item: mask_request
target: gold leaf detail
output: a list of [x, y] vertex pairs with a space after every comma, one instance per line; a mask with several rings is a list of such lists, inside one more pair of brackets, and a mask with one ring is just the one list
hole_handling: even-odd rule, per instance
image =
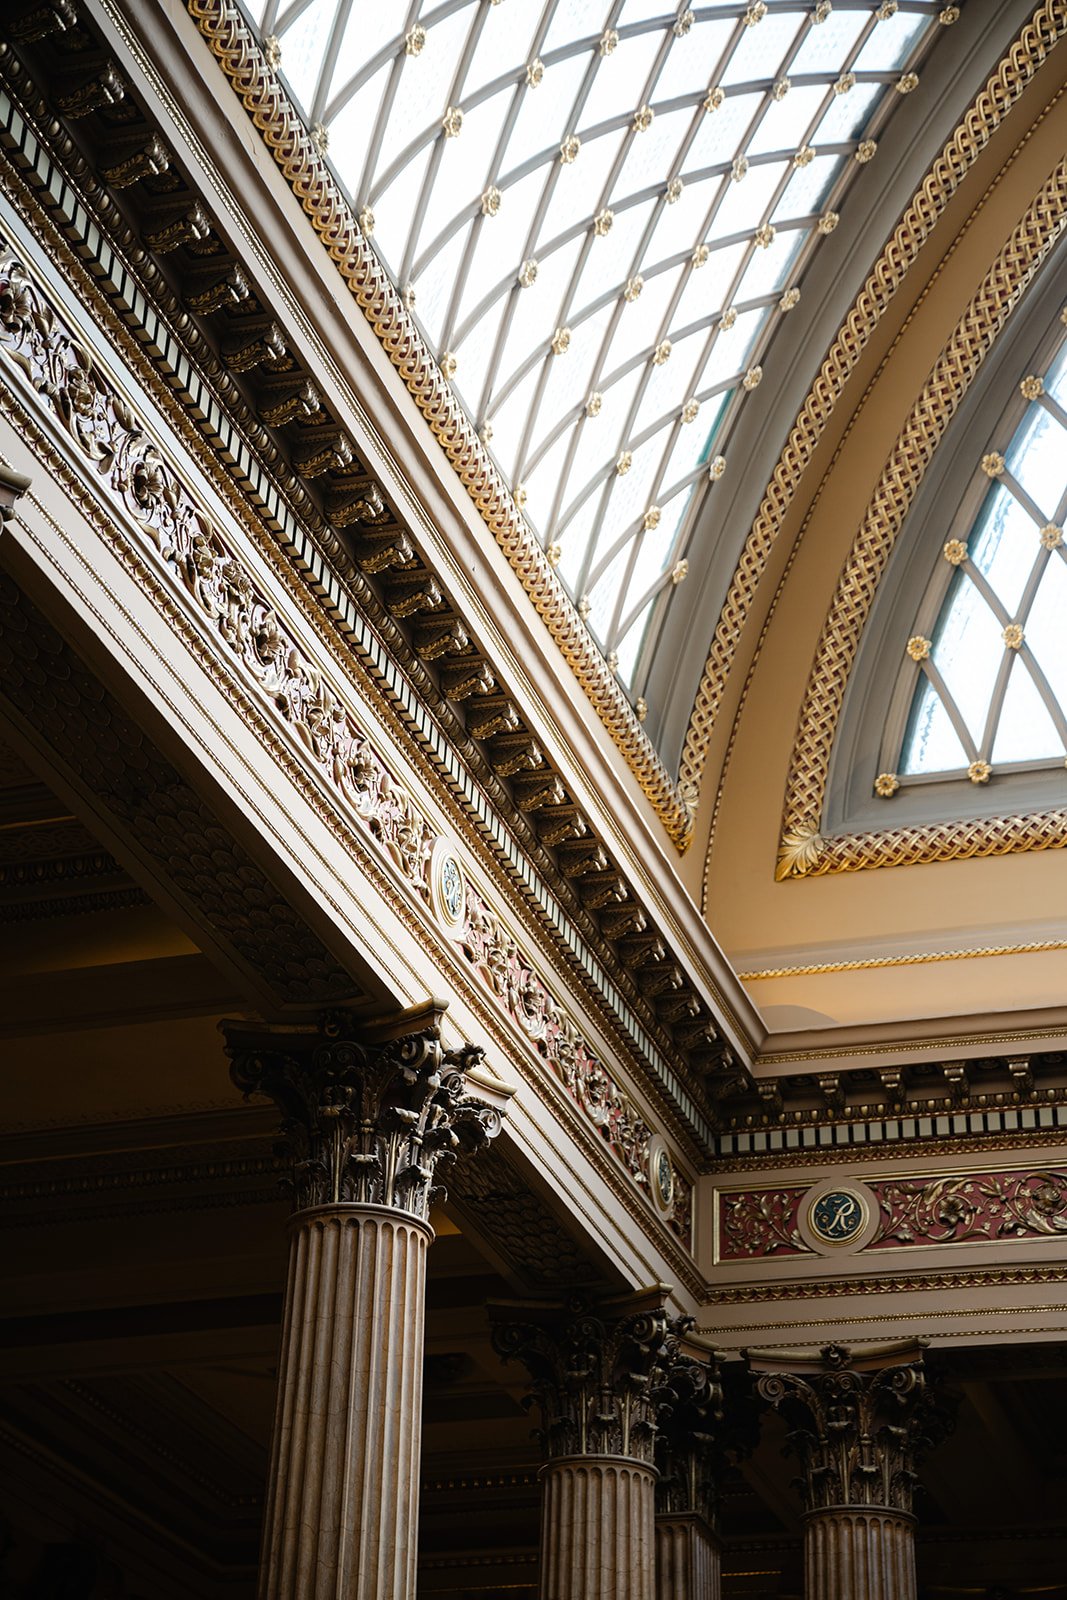
[[369, 206], [364, 205], [359, 212], [358, 220], [360, 228], [364, 235], [369, 238], [373, 235], [375, 224], [375, 219], [374, 214]]
[[446, 111], [441, 124], [446, 137], [451, 138], [458, 137], [462, 129], [463, 123], [463, 113], [461, 107], [449, 107]]
[[742, 181], [749, 171], [749, 163], [747, 158], [743, 155], [738, 155], [733, 162], [731, 172], [732, 178], [735, 183]]
[[445, 350], [440, 357], [440, 367], [442, 372], [447, 379], [451, 379], [454, 376], [457, 369], [457, 358], [453, 352]]
[[672, 586], [677, 586], [685, 580], [688, 574], [689, 566], [688, 560], [684, 558], [676, 563], [671, 573], [671, 580]]
[[713, 481], [719, 481], [725, 472], [727, 463], [725, 457], [720, 454], [715, 456], [709, 463], [708, 472], [709, 478]]
[[974, 785], [987, 783], [991, 775], [992, 769], [989, 763], [983, 760], [976, 760], [970, 764], [967, 770], [968, 777]]
[[793, 158], [793, 163], [794, 168], [801, 169], [806, 167], [813, 161], [815, 154], [815, 150], [810, 146], [805, 144], [797, 150]]
[[602, 408], [603, 397], [600, 391], [592, 391], [587, 399], [585, 406], [585, 413], [587, 417], [594, 418], [599, 415]]
[[919, 81], [918, 75], [913, 72], [907, 72], [897, 82], [895, 86], [898, 92], [903, 95], [911, 94], [918, 85]]
[[528, 87], [535, 88], [542, 83], [544, 75], [544, 63], [539, 57], [535, 57], [527, 64], [525, 75], [525, 82]]
[[661, 508], [657, 505], [652, 505], [647, 509], [643, 519], [643, 527], [645, 531], [652, 531], [659, 526], [661, 518]]
[[920, 662], [929, 658], [932, 646], [930, 640], [922, 636], [917, 635], [909, 639], [906, 646], [906, 653], [914, 662]]
[[603, 34], [599, 42], [599, 54], [605, 57], [613, 53], [619, 42], [618, 32], [613, 28], [608, 28]]
[[690, 423], [696, 419], [699, 413], [700, 407], [699, 403], [695, 398], [691, 398], [685, 404], [682, 409], [681, 416], [683, 423]]
[[996, 478], [1002, 475], [1005, 469], [1005, 457], [998, 452], [990, 452], [982, 457], [980, 465], [983, 472], [991, 478]]
[[887, 773], [881, 773], [876, 778], [874, 787], [877, 795], [883, 798], [890, 798], [896, 794], [900, 787], [899, 779], [895, 774]]
[[581, 147], [580, 140], [576, 134], [572, 133], [563, 140], [560, 147], [560, 156], [561, 164], [572, 164], [576, 159]]
[[708, 244], [702, 243], [694, 248], [691, 257], [691, 263], [694, 268], [699, 268], [705, 265], [709, 257], [710, 252]]
[[419, 24], [415, 24], [408, 32], [405, 37], [405, 53], [412, 58], [420, 54], [426, 44], [426, 30]]
[[802, 876], [813, 869], [818, 862], [823, 842], [817, 829], [790, 829], [784, 834], [780, 845], [775, 875], [776, 881], [783, 881], [792, 876]]
[[1024, 642], [1024, 630], [1021, 624], [1015, 623], [1010, 623], [1003, 629], [1002, 637], [1007, 649], [1018, 650]]
[[830, 235], [837, 227], [840, 219], [837, 211], [829, 210], [821, 216], [817, 225], [817, 230], [820, 235], [825, 236]]
[[686, 9], [680, 13], [673, 26], [674, 37], [684, 37], [689, 33], [695, 20], [695, 13], [690, 9]]
[[1024, 398], [1031, 401], [1040, 398], [1044, 393], [1044, 385], [1040, 376], [1028, 375], [1020, 382], [1020, 392]]
[[776, 230], [772, 223], [763, 223], [756, 231], [753, 237], [755, 245], [764, 249], [769, 248], [776, 236]]
[[654, 112], [651, 106], [644, 104], [635, 112], [632, 123], [633, 132], [643, 132], [649, 129], [654, 119]]
[[791, 87], [790, 78], [783, 76], [774, 82], [771, 92], [773, 99], [778, 102], [782, 101], [788, 93]]
[[856, 161], [860, 164], [866, 164], [872, 160], [877, 150], [877, 142], [872, 139], [865, 139], [858, 145], [854, 155]]
[[944, 559], [954, 566], [958, 566], [966, 560], [968, 553], [967, 545], [959, 539], [952, 539], [945, 543], [943, 550]]
[[672, 204], [676, 203], [683, 193], [683, 180], [679, 177], [675, 177], [668, 185], [666, 192], [666, 199], [668, 204]]
[[720, 319], [720, 329], [725, 332], [729, 332], [736, 324], [738, 315], [736, 308], [731, 306], [725, 309], [722, 313]]
[[615, 464], [616, 473], [620, 476], [624, 475], [629, 471], [632, 464], [632, 452], [628, 450], [624, 450], [618, 457]]
[[719, 109], [725, 100], [725, 90], [720, 86], [715, 86], [709, 90], [703, 101], [703, 107], [706, 112], [711, 113]]
[[835, 94], [839, 96], [850, 92], [854, 86], [856, 81], [854, 72], [847, 72], [840, 75], [833, 85], [833, 90]]
[[1040, 530], [1040, 542], [1046, 550], [1053, 550], [1063, 545], [1064, 537], [1062, 529], [1055, 524], [1049, 523]]
[[647, 702], [643, 697], [639, 697], [634, 704], [634, 711], [639, 722], [643, 722], [647, 718], [648, 709]]
[[494, 217], [499, 213], [501, 202], [501, 191], [494, 185], [490, 185], [481, 196], [481, 206], [482, 214], [487, 217]]
[[633, 303], [640, 296], [645, 282], [640, 274], [628, 280], [624, 288], [623, 295], [624, 300], [629, 303]]
[[783, 312], [787, 312], [794, 308], [799, 302], [801, 295], [798, 287], [794, 286], [786, 290], [781, 297], [779, 304], [779, 309]]
[[745, 374], [742, 380], [742, 388], [747, 392], [752, 392], [758, 387], [763, 377], [763, 370], [761, 365], [754, 365]]
[[611, 229], [614, 219], [614, 212], [609, 208], [603, 208], [595, 215], [593, 226], [594, 233], [598, 236], [605, 236]]
[[656, 348], [652, 356], [652, 363], [657, 366], [663, 365], [670, 357], [672, 349], [672, 344], [670, 339], [664, 339]]
[[571, 329], [565, 325], [555, 331], [551, 343], [552, 352], [556, 355], [562, 355], [569, 349], [571, 341]]
[[523, 262], [518, 274], [518, 282], [523, 288], [531, 287], [536, 280], [538, 272], [538, 263], [536, 258], [529, 258]]
[[551, 542], [546, 549], [546, 558], [550, 566], [554, 568], [558, 565], [561, 559], [562, 553], [561, 545], [557, 542]]

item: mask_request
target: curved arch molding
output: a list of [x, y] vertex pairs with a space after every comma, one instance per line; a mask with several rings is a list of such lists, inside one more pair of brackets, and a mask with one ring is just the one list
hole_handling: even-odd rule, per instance
[[779, 880], [820, 873], [1048, 848], [1067, 842], [1067, 809], [823, 837], [819, 832], [831, 753], [847, 685], [873, 599], [912, 501], [943, 435], [992, 345], [1067, 224], [1067, 159], [1056, 167], [995, 259], [935, 363], [887, 459], [838, 583], [818, 644], [805, 693], [788, 780], [776, 875]]

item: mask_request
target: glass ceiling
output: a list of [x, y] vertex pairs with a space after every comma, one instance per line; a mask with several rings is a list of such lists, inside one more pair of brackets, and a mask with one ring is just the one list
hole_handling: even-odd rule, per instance
[[668, 596], [687, 574], [689, 545], [702, 503], [728, 471], [728, 435], [744, 401], [765, 379], [762, 358], [778, 320], [799, 300], [798, 279], [816, 248], [828, 249], [845, 185], [876, 155], [875, 133], [900, 93], [908, 93], [933, 24], [954, 22], [959, 8], [908, 0], [718, 3], [681, 9], [646, 0], [250, 0], [261, 35], [279, 42], [281, 71], [391, 274], [601, 649], [643, 713], [644, 658], [660, 627]]
[[[1067, 502], [1067, 314], [1063, 312], [1044, 367], [1023, 377], [1019, 390], [1028, 403], [1022, 417], [975, 466], [975, 476], [986, 488], [977, 516], [954, 528], [941, 553], [954, 572], [928, 638], [917, 628], [905, 647], [917, 679], [897, 777], [883, 773], [875, 788], [888, 799], [903, 784], [942, 775], [984, 784], [996, 773], [1063, 765], [1067, 752], [1067, 552], [1063, 531]], [[930, 596], [940, 594], [942, 583], [935, 577]], [[929, 597], [918, 614], [929, 613]]]

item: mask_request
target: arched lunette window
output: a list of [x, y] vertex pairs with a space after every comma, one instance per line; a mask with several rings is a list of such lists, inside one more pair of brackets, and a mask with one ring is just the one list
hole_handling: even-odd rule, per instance
[[779, 319], [797, 303], [803, 269], [837, 225], [837, 208], [849, 183], [876, 154], [876, 136], [899, 92], [909, 93], [932, 31], [960, 14], [937, 0], [720, 0], [692, 7], [655, 0], [418, 0], [367, 5], [364, 0], [259, 0], [252, 10], [264, 36], [276, 40], [282, 72], [388, 268], [604, 654], [643, 712], [644, 648], [661, 631], [668, 597], [687, 576], [689, 544], [703, 500], [727, 471], [732, 423], [765, 376], [762, 362]]
[[891, 735], [874, 788], [885, 800], [920, 784], [964, 778], [982, 787], [1015, 773], [1063, 767], [1067, 754], [1067, 549], [1063, 530], [1067, 507], [1067, 313], [1060, 313], [1034, 367], [1021, 377], [1019, 399], [1010, 405], [998, 430], [975, 455], [972, 482], [942, 548], [942, 561], [921, 603], [905, 648], [904, 676], [914, 682], [905, 728]]

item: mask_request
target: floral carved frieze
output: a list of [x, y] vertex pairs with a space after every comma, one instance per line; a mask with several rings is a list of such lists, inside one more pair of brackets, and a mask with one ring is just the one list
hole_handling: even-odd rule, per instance
[[[307, 653], [215, 521], [204, 511], [149, 433], [135, 409], [100, 368], [88, 347], [64, 324], [22, 261], [8, 250], [0, 252], [0, 349], [56, 423], [111, 504], [125, 513], [119, 529], [135, 533], [135, 549], [175, 583], [197, 619], [274, 724], [284, 728], [327, 785], [345, 815], [371, 837], [428, 914], [433, 908], [431, 861], [440, 836], [372, 744], [348, 703]], [[532, 1047], [642, 1192], [649, 1195], [648, 1154], [654, 1132], [596, 1057], [505, 926], [475, 890], [467, 883], [456, 940], [496, 1004], [524, 1032]], [[691, 1188], [676, 1170], [671, 1229], [685, 1244], [691, 1237]]]
[[851, 1200], [859, 1209], [872, 1208], [869, 1223], [857, 1229], [858, 1252], [990, 1242], [1067, 1238], [1067, 1169], [1061, 1167], [870, 1179], [859, 1183], [845, 1178], [831, 1191], [825, 1184], [721, 1193], [719, 1197], [717, 1252], [721, 1261], [739, 1261], [816, 1254], [848, 1242], [847, 1236], [833, 1237], [834, 1219]]

